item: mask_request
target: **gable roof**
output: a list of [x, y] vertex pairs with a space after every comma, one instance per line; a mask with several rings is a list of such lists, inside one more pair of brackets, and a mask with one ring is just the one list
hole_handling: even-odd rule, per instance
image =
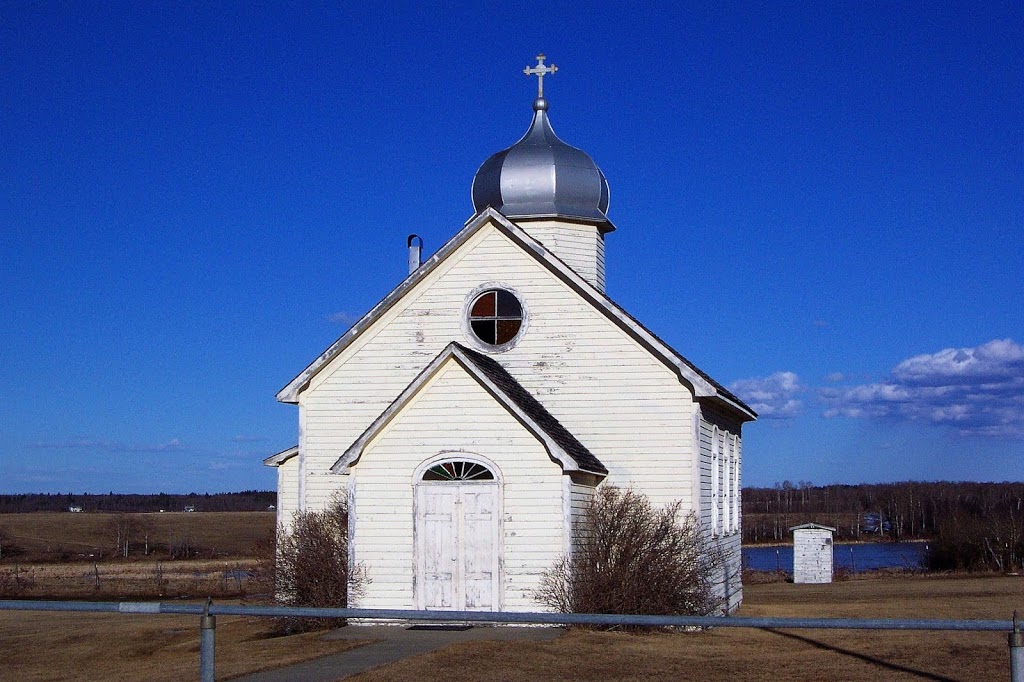
[[607, 476], [608, 469], [496, 361], [453, 342], [449, 344], [428, 365], [374, 421], [330, 468], [332, 472], [339, 473], [357, 461], [368, 443], [399, 415], [408, 403], [448, 360], [454, 360], [498, 402], [544, 445], [552, 459], [558, 462], [565, 471], [580, 471]]
[[832, 532], [836, 532], [837, 528], [811, 522], [794, 526], [789, 528], [790, 532], [801, 530], [824, 530]]
[[739, 414], [744, 421], [755, 419], [757, 414], [737, 397], [673, 349], [620, 307], [603, 292], [597, 289], [517, 225], [489, 206], [469, 220], [460, 231], [366, 314], [277, 394], [279, 402], [298, 403], [298, 394], [307, 387], [314, 376], [402, 298], [408, 291], [425, 278], [474, 234], [487, 224], [492, 223], [513, 242], [579, 294], [679, 376], [680, 380], [691, 387], [696, 397], [710, 399]]

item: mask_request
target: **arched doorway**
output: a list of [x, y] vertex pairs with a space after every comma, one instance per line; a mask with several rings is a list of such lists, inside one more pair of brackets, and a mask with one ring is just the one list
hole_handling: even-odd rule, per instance
[[460, 457], [432, 461], [418, 472], [416, 484], [415, 537], [417, 556], [416, 588], [418, 608], [432, 610], [498, 610], [500, 606], [499, 594], [500, 542], [500, 483], [494, 466], [482, 461]]

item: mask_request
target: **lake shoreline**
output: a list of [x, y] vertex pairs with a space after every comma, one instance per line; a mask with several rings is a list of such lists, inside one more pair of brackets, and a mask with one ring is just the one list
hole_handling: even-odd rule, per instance
[[[924, 539], [911, 539], [895, 541], [887, 539], [875, 540], [847, 540], [834, 542], [834, 546], [861, 545], [884, 545], [907, 544], [926, 544], [934, 541], [933, 537]], [[792, 542], [770, 542], [766, 543], [745, 543], [741, 545], [741, 549], [756, 548], [789, 547], [793, 546]]]
[[[927, 541], [919, 542], [853, 543], [836, 543], [832, 545], [831, 558], [834, 570], [851, 572], [872, 571], [883, 569], [902, 569], [919, 570], [924, 567], [929, 547]], [[791, 572], [794, 560], [794, 548], [792, 544], [769, 546], [748, 546], [742, 548], [742, 562], [745, 568], [754, 570]]]

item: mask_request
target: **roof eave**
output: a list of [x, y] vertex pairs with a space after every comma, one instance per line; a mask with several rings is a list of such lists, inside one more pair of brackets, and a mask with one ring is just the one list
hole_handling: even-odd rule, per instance
[[490, 218], [505, 218], [492, 208], [487, 208], [466, 222], [462, 230], [437, 251], [363, 316], [347, 331], [291, 381], [277, 393], [276, 398], [279, 402], [297, 404], [299, 392], [306, 388], [317, 373], [356, 338], [397, 302], [412, 288], [461, 245], [464, 240]]
[[555, 211], [547, 211], [520, 213], [511, 209], [515, 207], [503, 207], [498, 212], [511, 221], [550, 220], [563, 220], [574, 223], [583, 223], [597, 226], [601, 234], [607, 234], [617, 229], [610, 219], [603, 215], [599, 216]]
[[299, 446], [295, 445], [264, 459], [263, 464], [270, 467], [278, 467], [290, 459], [298, 455], [299, 451]]
[[731, 399], [723, 394], [708, 397], [723, 407], [725, 407], [741, 414], [743, 417], [742, 421], [756, 421], [759, 415], [752, 409], [740, 401]]

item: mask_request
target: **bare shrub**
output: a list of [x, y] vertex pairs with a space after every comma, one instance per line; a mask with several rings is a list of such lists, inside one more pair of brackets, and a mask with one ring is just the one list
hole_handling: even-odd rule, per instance
[[0, 597], [17, 596], [21, 596], [30, 591], [36, 586], [35, 573], [33, 570], [26, 570], [15, 564], [11, 569], [0, 570]]
[[[350, 594], [357, 594], [366, 581], [364, 573], [359, 566], [350, 567], [348, 553], [348, 510], [346, 502], [337, 496], [323, 511], [303, 511], [294, 513], [290, 529], [279, 528], [276, 546], [275, 579], [275, 591], [278, 601], [294, 606], [346, 608]], [[294, 632], [335, 627], [344, 622], [337, 619], [289, 619], [283, 625], [286, 630]]]
[[599, 490], [587, 508], [583, 521], [576, 529], [577, 541], [571, 555], [562, 558], [546, 572], [536, 596], [539, 601], [561, 612], [662, 615], [708, 615], [720, 607], [720, 600], [714, 593], [713, 576], [722, 564], [718, 554], [710, 548], [694, 515], [682, 515], [679, 501], [656, 510], [643, 494], [608, 486]]
[[161, 562], [157, 561], [155, 565], [152, 577], [153, 579], [153, 589], [155, 593], [160, 596], [164, 596], [169, 584], [169, 580], [167, 579], [163, 565]]
[[947, 570], [979, 572], [1019, 572], [1024, 565], [1024, 522], [1017, 511], [1010, 508], [1001, 513], [991, 512], [980, 516], [958, 511], [949, 516], [936, 520], [938, 531], [935, 538], [931, 540], [924, 561], [928, 570], [939, 571]]
[[135, 530], [135, 516], [122, 512], [112, 515], [109, 521], [110, 531], [115, 538], [115, 547], [114, 554], [128, 559], [131, 549], [131, 537]]

